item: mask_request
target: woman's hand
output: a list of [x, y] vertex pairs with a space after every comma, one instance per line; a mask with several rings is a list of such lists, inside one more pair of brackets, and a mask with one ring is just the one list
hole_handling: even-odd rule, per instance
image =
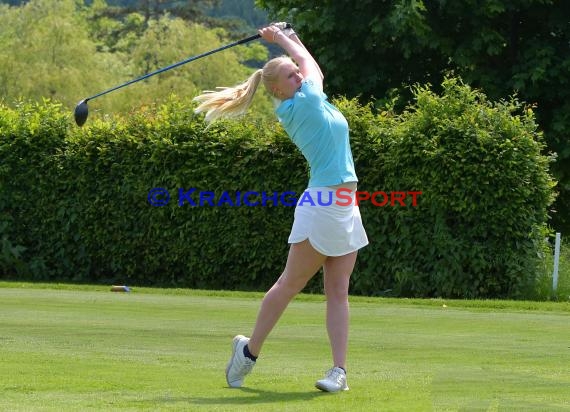
[[273, 24], [258, 30], [258, 32], [264, 40], [265, 40], [270, 43], [276, 43], [277, 39], [280, 35], [285, 36], [285, 35], [282, 31], [282, 29], [278, 26]]
[[317, 62], [305, 47], [294, 31], [289, 38], [280, 27], [281, 23], [272, 24], [259, 30], [258, 32], [263, 39], [270, 43], [278, 43], [298, 65], [301, 72], [305, 78], [310, 77], [314, 79], [317, 83], [319, 88], [322, 90], [323, 75]]
[[290, 24], [286, 22], [275, 22], [277, 23], [272, 23], [270, 24], [278, 27], [278, 28], [282, 30], [285, 35], [290, 38], [295, 32]]

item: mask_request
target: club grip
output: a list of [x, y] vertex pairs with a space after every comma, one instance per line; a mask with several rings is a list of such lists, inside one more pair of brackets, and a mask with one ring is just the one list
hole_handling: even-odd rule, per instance
[[262, 37], [261, 36], [260, 34], [256, 34], [247, 38], [240, 40], [233, 44], [236, 45], [243, 44], [257, 39]]
[[[247, 38], [237, 41], [234, 45], [244, 44], [262, 37], [258, 33]], [[289, 29], [293, 27], [292, 26], [290, 23], [286, 23], [285, 29]]]

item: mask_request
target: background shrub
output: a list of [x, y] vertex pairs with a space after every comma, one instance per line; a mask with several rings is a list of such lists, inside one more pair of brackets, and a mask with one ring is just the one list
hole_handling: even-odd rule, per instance
[[493, 297], [515, 297], [528, 296], [538, 276], [542, 275], [547, 231], [548, 207], [553, 201], [553, 181], [548, 172], [549, 158], [540, 153], [544, 147], [531, 109], [514, 100], [490, 103], [483, 94], [463, 84], [458, 79], [447, 79], [443, 84], [443, 93], [439, 97], [426, 87], [415, 88], [415, 105], [397, 118], [384, 122], [387, 126], [380, 134], [377, 162], [380, 166], [380, 173], [366, 173], [363, 180], [368, 188], [381, 187], [387, 190], [416, 190], [422, 192], [417, 208], [386, 208], [379, 214], [373, 210], [365, 209], [365, 219], [376, 223], [374, 240], [381, 251], [372, 254], [369, 249], [361, 263], [367, 269], [357, 271], [357, 280], [372, 265], [381, 269], [382, 276], [364, 278], [369, 290], [393, 289], [396, 295], [417, 296]]
[[[285, 206], [249, 207], [178, 205], [178, 189], [214, 192], [218, 197], [223, 191], [302, 192], [309, 177], [305, 161], [276, 122], [246, 119], [219, 123], [208, 127], [192, 113], [193, 106], [174, 98], [164, 105], [142, 109], [127, 119], [97, 120], [82, 130], [72, 125], [70, 116], [58, 104], [22, 105], [16, 110], [0, 107], [0, 241], [0, 272], [3, 276], [28, 279], [225, 289], [264, 290], [275, 281], [285, 262], [294, 208]], [[553, 182], [548, 172], [549, 158], [540, 153], [544, 147], [531, 110], [515, 100], [492, 102], [456, 79], [447, 79], [439, 96], [426, 87], [416, 87], [414, 105], [400, 115], [388, 112], [374, 114], [370, 107], [340, 97], [335, 101], [349, 121], [360, 191], [420, 191], [417, 207], [407, 206], [377, 207], [366, 201], [360, 206], [371, 244], [361, 252], [353, 278], [352, 293], [370, 295], [473, 297], [528, 297], [544, 270], [548, 207], [553, 200]], [[146, 196], [156, 186], [170, 191], [170, 202], [164, 207], [151, 207]], [[315, 277], [306, 290], [321, 291], [321, 277]]]

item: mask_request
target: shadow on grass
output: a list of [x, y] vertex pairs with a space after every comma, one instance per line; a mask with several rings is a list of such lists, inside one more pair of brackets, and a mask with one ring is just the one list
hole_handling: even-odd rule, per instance
[[186, 402], [198, 405], [244, 405], [268, 403], [277, 403], [297, 401], [304, 401], [311, 400], [318, 397], [331, 395], [327, 393], [318, 391], [302, 392], [280, 392], [249, 388], [228, 388], [228, 391], [237, 395], [233, 396], [194, 397], [191, 396], [183, 399], [178, 398], [172, 399], [162, 399], [163, 402]]

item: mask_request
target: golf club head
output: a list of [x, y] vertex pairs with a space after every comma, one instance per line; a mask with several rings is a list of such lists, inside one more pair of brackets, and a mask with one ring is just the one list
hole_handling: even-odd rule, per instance
[[86, 121], [88, 116], [88, 111], [87, 100], [85, 99], [86, 100], [81, 100], [77, 105], [74, 112], [75, 121], [78, 126], [82, 126]]

